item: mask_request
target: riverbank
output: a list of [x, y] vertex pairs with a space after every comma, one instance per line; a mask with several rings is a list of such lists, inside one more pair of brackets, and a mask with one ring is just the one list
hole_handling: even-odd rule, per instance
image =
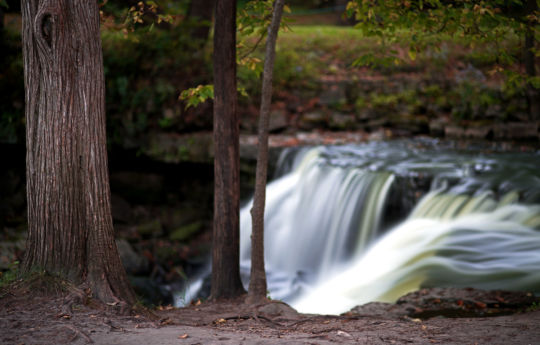
[[[162, 307], [155, 310], [153, 321], [143, 315], [141, 310], [123, 316], [114, 311], [114, 306], [107, 306], [88, 300], [88, 304], [74, 304], [71, 312], [65, 312], [65, 294], [49, 297], [25, 290], [4, 290], [0, 296], [0, 342], [5, 345], [32, 344], [122, 344], [130, 345], [157, 344], [369, 344], [536, 344], [540, 336], [537, 325], [540, 321], [537, 299], [525, 294], [499, 293], [485, 293], [478, 290], [425, 290], [404, 297], [396, 305], [372, 303], [339, 316], [312, 315], [300, 314], [281, 302], [270, 302], [264, 305], [252, 306], [244, 304], [242, 300], [198, 303], [185, 308]], [[437, 309], [444, 312], [450, 305], [455, 310], [477, 310], [465, 317], [448, 317], [435, 313]], [[497, 309], [496, 305], [500, 307], [513, 305], [512, 315], [487, 317], [486, 310]], [[418, 318], [413, 313], [426, 306], [433, 312], [429, 318]]]

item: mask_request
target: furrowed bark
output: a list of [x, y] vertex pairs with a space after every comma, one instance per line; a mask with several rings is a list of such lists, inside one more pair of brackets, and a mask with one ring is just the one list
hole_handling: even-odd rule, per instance
[[23, 262], [23, 271], [29, 272], [37, 268], [60, 276], [76, 284], [87, 282], [97, 297], [106, 302], [124, 301], [133, 304], [135, 298], [120, 260], [115, 243], [111, 212], [105, 129], [105, 91], [98, 5], [96, 1], [36, 0], [22, 1], [24, 67], [27, 139], [27, 169], [28, 231], [27, 248]]

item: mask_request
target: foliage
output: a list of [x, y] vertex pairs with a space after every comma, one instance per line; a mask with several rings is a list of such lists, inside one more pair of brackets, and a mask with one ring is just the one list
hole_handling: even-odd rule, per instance
[[[256, 52], [267, 35], [267, 31], [271, 21], [273, 8], [273, 0], [253, 0], [242, 4], [237, 17], [237, 31], [238, 35], [237, 48], [237, 64], [239, 67], [239, 91], [242, 96], [248, 96], [246, 89], [255, 90], [260, 90], [260, 78], [263, 66], [262, 65], [263, 58], [260, 52]], [[187, 108], [198, 105], [213, 97], [213, 89], [212, 85], [199, 86], [182, 91], [179, 99], [185, 101]], [[280, 24], [280, 29], [286, 31], [289, 29], [287, 20], [282, 20]], [[286, 5], [283, 11], [290, 13], [290, 8]]]
[[211, 68], [208, 49], [194, 48], [194, 44], [189, 35], [190, 26], [175, 24], [166, 29], [156, 28], [150, 31], [145, 27], [137, 28], [126, 37], [122, 31], [115, 28], [102, 30], [103, 49], [106, 79], [108, 126], [110, 142], [122, 144], [129, 139], [133, 140], [151, 128], [173, 128], [173, 123], [179, 119], [175, 114], [174, 118], [164, 117], [163, 108], [176, 108], [179, 89], [183, 88], [182, 82], [188, 79], [192, 82], [201, 83], [209, 82]]
[[181, 92], [179, 99], [186, 102], [186, 109], [190, 107], [195, 107], [201, 103], [203, 103], [209, 99], [213, 99], [214, 95], [214, 89], [213, 85], [199, 85], [198, 87], [192, 88], [187, 89]]
[[[540, 19], [538, 10], [532, 12], [525, 9], [524, 0], [497, 0], [493, 1], [469, 0], [458, 2], [451, 2], [436, 0], [394, 0], [388, 1], [366, 0], [353, 0], [348, 3], [346, 13], [357, 21], [356, 27], [369, 37], [376, 37], [382, 46], [389, 46], [401, 40], [405, 34], [408, 38], [408, 59], [415, 60], [419, 52], [424, 51], [429, 47], [438, 50], [445, 41], [445, 35], [458, 38], [471, 47], [488, 42], [492, 43], [497, 48], [494, 55], [497, 64], [492, 73], [504, 72], [508, 83], [506, 88], [520, 88], [527, 82], [538, 85], [537, 80], [505, 67], [515, 65], [520, 56], [509, 54], [503, 43], [513, 35], [524, 36], [527, 31], [532, 31], [537, 38]], [[396, 50], [387, 49], [384, 54], [375, 55], [371, 51], [357, 58], [356, 65], [367, 66], [382, 62], [384, 64], [398, 63], [403, 60]], [[538, 57], [538, 50], [534, 46], [533, 51]]]
[[13, 261], [9, 266], [8, 270], [4, 272], [0, 271], [0, 288], [5, 286], [16, 280], [19, 274], [19, 266], [20, 262], [18, 261]]
[[[239, 35], [239, 41], [237, 45], [238, 55], [238, 63], [243, 66], [244, 63], [244, 59], [252, 53], [267, 36], [267, 32], [271, 22], [274, 0], [253, 0], [246, 3], [244, 7], [238, 12], [237, 27], [237, 31]], [[286, 20], [282, 20], [280, 23], [280, 29], [283, 31], [288, 31], [290, 21]], [[250, 44], [250, 37], [257, 37], [255, 43]], [[284, 8], [284, 12], [289, 13], [291, 12], [290, 7], [286, 6]], [[260, 59], [257, 63], [261, 63]], [[259, 72], [263, 72], [261, 68]]]
[[528, 312], [536, 311], [540, 309], [540, 303], [538, 302], [534, 302], [525, 310]]

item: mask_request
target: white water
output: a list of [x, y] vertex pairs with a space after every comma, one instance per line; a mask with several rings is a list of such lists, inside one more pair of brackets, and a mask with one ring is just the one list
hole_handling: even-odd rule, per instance
[[[265, 224], [265, 254], [270, 296], [276, 299], [283, 299], [302, 312], [335, 314], [344, 312], [357, 305], [372, 301], [394, 301], [403, 294], [426, 286], [450, 286], [492, 289], [526, 290], [540, 292], [540, 269], [540, 157], [536, 155], [477, 155], [473, 153], [433, 152], [430, 148], [421, 150], [402, 144], [373, 143], [368, 145], [318, 148], [301, 151], [289, 159], [290, 171], [268, 185]], [[407, 219], [382, 235], [385, 206], [393, 200], [392, 188], [426, 176], [432, 176], [431, 191], [420, 200]], [[241, 211], [241, 269], [245, 276], [249, 275], [251, 222], [248, 203]]]
[[[394, 176], [388, 173], [375, 173], [356, 168], [348, 169], [319, 164], [319, 151], [315, 149], [308, 152], [293, 172], [267, 185], [267, 199], [265, 215], [265, 258], [271, 298], [288, 299], [302, 291], [305, 285], [309, 286], [330, 274], [341, 264], [367, 246], [375, 238], [381, 216], [382, 205]], [[243, 272], [249, 272], [250, 262], [250, 240], [251, 226], [250, 203], [241, 210], [241, 267]]]

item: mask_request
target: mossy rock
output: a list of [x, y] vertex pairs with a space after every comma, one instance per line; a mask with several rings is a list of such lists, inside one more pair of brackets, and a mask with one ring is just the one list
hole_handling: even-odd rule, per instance
[[137, 226], [137, 231], [140, 235], [153, 236], [159, 236], [162, 232], [162, 226], [160, 221], [159, 220], [155, 220], [145, 223], [141, 224]]
[[198, 221], [178, 228], [172, 232], [169, 236], [171, 240], [183, 241], [189, 238], [202, 229], [203, 225], [202, 222]]

